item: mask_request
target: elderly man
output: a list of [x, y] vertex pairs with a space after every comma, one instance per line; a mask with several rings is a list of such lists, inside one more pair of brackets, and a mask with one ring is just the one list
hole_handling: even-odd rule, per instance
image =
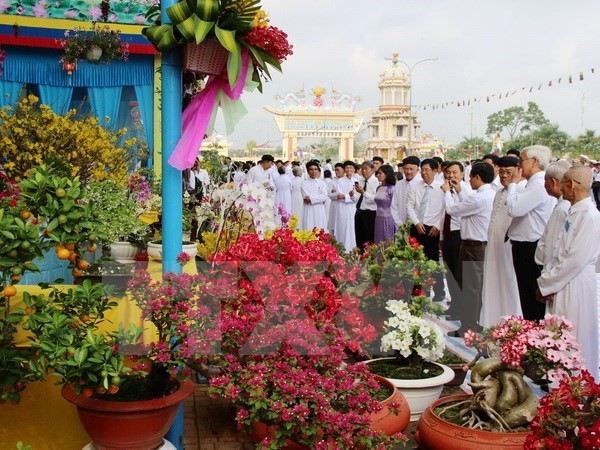
[[488, 233], [488, 243], [486, 249], [485, 260], [483, 272], [482, 306], [479, 323], [483, 327], [488, 327], [499, 323], [502, 317], [513, 315], [521, 316], [522, 314], [510, 243], [505, 238], [512, 219], [508, 214], [506, 200], [508, 196], [508, 187], [516, 173], [520, 174], [519, 162], [518, 158], [503, 156], [496, 161], [499, 168], [499, 177], [502, 189], [496, 192], [494, 199]]
[[507, 203], [509, 216], [513, 218], [507, 233], [512, 245], [513, 264], [515, 269], [523, 317], [528, 320], [542, 320], [546, 311], [544, 305], [536, 301], [537, 278], [540, 274], [540, 269], [535, 260], [535, 254], [537, 243], [543, 232], [556, 202], [555, 198], [549, 196], [544, 187], [545, 170], [551, 157], [551, 152], [548, 147], [537, 145], [523, 148], [520, 158], [520, 165], [523, 177], [528, 180], [526, 186], [522, 191], [518, 191], [517, 184], [521, 178], [518, 172], [514, 174], [508, 189]]
[[545, 188], [549, 195], [557, 199], [557, 203], [550, 217], [543, 234], [538, 243], [535, 255], [535, 259], [538, 264], [546, 267], [556, 253], [560, 234], [565, 223], [567, 214], [571, 205], [569, 201], [562, 197], [561, 182], [565, 173], [572, 167], [567, 160], [560, 160], [549, 165], [546, 171], [545, 178]]
[[580, 345], [589, 370], [598, 382], [600, 381], [598, 350], [599, 337], [598, 320], [598, 304], [595, 265], [600, 254], [600, 213], [588, 196], [592, 181], [591, 170], [587, 167], [575, 167], [566, 172], [562, 180], [561, 187], [564, 199], [569, 201], [572, 205], [568, 211], [565, 222], [560, 234], [558, 248], [555, 256], [543, 270], [538, 280], [538, 299], [546, 302], [548, 313], [564, 316], [574, 324], [576, 339]]

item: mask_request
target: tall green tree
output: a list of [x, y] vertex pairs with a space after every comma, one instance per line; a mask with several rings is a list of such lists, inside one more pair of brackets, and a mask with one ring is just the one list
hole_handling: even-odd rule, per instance
[[588, 129], [582, 134], [576, 137], [575, 139], [571, 141], [569, 149], [572, 157], [578, 157], [583, 154], [588, 156], [592, 159], [596, 160], [600, 159], [600, 136], [597, 136], [594, 130], [590, 130]]
[[[491, 142], [483, 137], [472, 137], [474, 138], [463, 137], [462, 141], [454, 149], [447, 152], [445, 159], [449, 161], [452, 160], [458, 160], [460, 161], [468, 159], [475, 159], [476, 157], [480, 157], [491, 152], [492, 146]], [[472, 152], [469, 154], [469, 150]]]
[[486, 135], [493, 136], [498, 132], [505, 136], [508, 136], [508, 141], [512, 141], [519, 137], [524, 133], [533, 131], [548, 123], [548, 121], [539, 107], [535, 102], [528, 102], [527, 109], [519, 106], [514, 106], [492, 114], [487, 119], [487, 124]]

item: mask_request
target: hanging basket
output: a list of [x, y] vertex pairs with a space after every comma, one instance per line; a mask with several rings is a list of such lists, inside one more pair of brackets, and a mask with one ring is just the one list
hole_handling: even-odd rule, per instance
[[184, 44], [183, 59], [183, 67], [184, 71], [207, 74], [208, 75], [219, 75], [225, 70], [229, 53], [220, 43], [216, 38], [207, 38], [199, 44], [191, 43]]

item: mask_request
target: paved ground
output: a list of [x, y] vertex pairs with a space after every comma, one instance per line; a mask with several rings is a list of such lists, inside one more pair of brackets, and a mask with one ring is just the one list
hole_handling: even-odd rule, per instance
[[[246, 434], [237, 430], [234, 420], [235, 411], [222, 399], [211, 399], [206, 395], [207, 385], [197, 385], [194, 395], [185, 402], [185, 450], [249, 450], [255, 448]], [[411, 439], [406, 447], [396, 447], [398, 448], [413, 449], [418, 448], [412, 436], [416, 428], [416, 422], [411, 422], [405, 432]], [[446, 387], [441, 396], [453, 395], [459, 393], [460, 389]]]

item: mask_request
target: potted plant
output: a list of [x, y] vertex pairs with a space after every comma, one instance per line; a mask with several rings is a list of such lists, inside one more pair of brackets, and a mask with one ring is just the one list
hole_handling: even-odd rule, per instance
[[136, 256], [140, 253], [148, 238], [149, 226], [138, 219], [144, 210], [142, 204], [138, 203], [137, 197], [130, 195], [129, 191], [112, 180], [108, 180], [100, 182], [91, 182], [86, 193], [85, 201], [89, 204], [93, 205], [101, 225], [98, 230], [98, 234], [110, 248], [112, 257], [119, 262], [126, 263], [134, 263]]
[[[478, 348], [478, 354], [472, 363], [471, 380], [469, 384], [473, 390], [473, 396], [466, 395], [442, 399], [432, 405], [425, 411], [418, 424], [418, 440], [425, 447], [436, 448], [441, 445], [448, 449], [477, 448], [492, 446], [509, 449], [522, 448], [531, 431], [529, 425], [537, 411], [539, 400], [524, 379], [523, 362], [536, 361], [543, 375], [554, 381], [562, 379], [573, 371], [582, 369], [582, 361], [578, 346], [570, 332], [572, 325], [563, 318], [546, 314], [546, 318], [538, 323], [513, 316], [481, 333], [469, 331], [465, 334], [465, 344]], [[485, 353], [489, 357], [479, 361], [480, 356]]]
[[[225, 397], [240, 409], [235, 419], [250, 432], [256, 427], [266, 430], [261, 440], [272, 448], [282, 448], [288, 439], [313, 448], [326, 442], [346, 448], [371, 448], [398, 440], [370, 429], [370, 424], [381, 420], [371, 416], [381, 408], [374, 395], [377, 388], [375, 378], [363, 365], [344, 362], [344, 349], [359, 350], [362, 343], [374, 336], [357, 308], [359, 300], [341, 296], [336, 288], [334, 278], [347, 275], [345, 264], [325, 234], [315, 233], [312, 239], [301, 242], [291, 229], [279, 229], [262, 238], [255, 234], [245, 234], [225, 251], [212, 256], [210, 269], [195, 276], [166, 274], [161, 282], [152, 282], [148, 273], [137, 272], [130, 286], [130, 294], [142, 307], [143, 314], [165, 317], [172, 327], [157, 326], [166, 332], [151, 351], [176, 358], [179, 353], [196, 362], [190, 366], [211, 381], [211, 394]], [[385, 416], [400, 414], [400, 418], [392, 417], [395, 428], [386, 433], [398, 433], [408, 422], [409, 408], [394, 402], [386, 407]], [[212, 315], [213, 319], [200, 323], [196, 320], [198, 313]], [[181, 324], [171, 323], [176, 314], [182, 318]], [[317, 401], [319, 408], [307, 407]], [[177, 337], [167, 332], [177, 329]]]
[[557, 387], [541, 399], [537, 412], [531, 423], [531, 434], [526, 438], [524, 449], [531, 450], [543, 448], [552, 449], [591, 449], [600, 448], [600, 386], [587, 371], [582, 371], [579, 375], [566, 377], [561, 380]]
[[120, 36], [118, 31], [113, 30], [107, 25], [101, 26], [93, 22], [91, 29], [87, 30], [78, 27], [71, 30], [65, 31], [65, 38], [59, 40], [60, 45], [65, 50], [60, 62], [65, 66], [65, 70], [73, 70], [76, 66], [77, 62], [84, 59], [93, 64], [107, 64], [114, 60], [128, 61], [129, 51], [128, 43], [124, 42]]
[[445, 339], [441, 330], [438, 325], [414, 314], [414, 305], [427, 304], [429, 299], [422, 297], [414, 297], [412, 307], [400, 300], [388, 300], [386, 309], [392, 313], [391, 317], [383, 324], [387, 332], [381, 339], [381, 351], [386, 352], [390, 350], [394, 350], [394, 356], [367, 361], [367, 365], [373, 373], [388, 378], [406, 397], [411, 409], [411, 420], [416, 420], [429, 404], [439, 398], [444, 385], [454, 379], [454, 371], [445, 365], [433, 362], [442, 357], [445, 346]]
[[109, 448], [123, 448], [124, 443], [132, 448], [154, 448], [158, 446], [175, 416], [179, 403], [193, 392], [193, 385], [189, 382], [178, 382], [170, 376], [170, 367], [157, 360], [155, 364], [146, 359], [131, 369], [125, 365], [127, 347], [124, 343], [139, 337], [142, 331], [132, 330], [111, 333], [101, 330], [108, 314], [118, 304], [107, 297], [101, 284], [93, 284], [88, 279], [74, 288], [66, 290], [52, 288], [49, 294], [31, 295], [25, 293], [23, 297], [25, 308], [20, 308], [12, 315], [22, 320], [22, 326], [32, 334], [32, 347], [35, 351], [33, 360], [37, 368], [50, 376], [58, 378], [57, 384], [63, 384], [63, 396], [77, 407], [83, 426], [95, 444]]
[[468, 369], [467, 361], [466, 361], [451, 349], [447, 347], [445, 348], [443, 356], [439, 359], [434, 362], [442, 364], [447, 366], [454, 371], [454, 379], [447, 383], [446, 384], [450, 386], [458, 386], [462, 384], [465, 378], [466, 373]]

